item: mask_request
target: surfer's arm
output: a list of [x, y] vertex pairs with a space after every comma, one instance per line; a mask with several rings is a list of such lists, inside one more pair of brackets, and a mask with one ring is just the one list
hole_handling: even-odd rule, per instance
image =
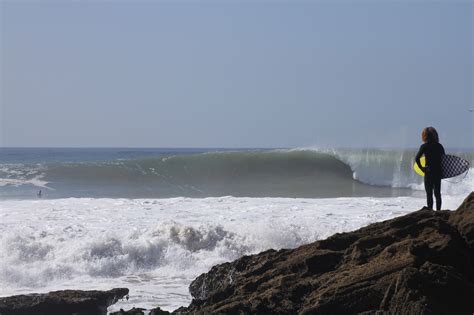
[[419, 150], [417, 154], [416, 153], [415, 161], [419, 168], [424, 171], [425, 169], [421, 164], [420, 159], [421, 157], [424, 153], [424, 145], [422, 145]]

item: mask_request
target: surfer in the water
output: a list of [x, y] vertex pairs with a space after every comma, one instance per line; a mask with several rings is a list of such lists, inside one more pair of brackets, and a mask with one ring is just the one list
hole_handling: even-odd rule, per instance
[[[431, 127], [428, 127], [422, 130], [422, 141], [424, 142], [421, 146], [415, 158], [415, 160], [419, 168], [425, 173], [424, 180], [424, 184], [427, 197], [427, 207], [432, 210], [433, 208], [433, 191], [436, 199], [436, 209], [440, 211], [442, 202], [441, 195], [441, 179], [442, 175], [441, 162], [442, 157], [445, 153], [444, 147], [439, 142], [438, 134], [435, 128]], [[420, 159], [424, 154], [426, 162], [425, 168], [421, 164]]]

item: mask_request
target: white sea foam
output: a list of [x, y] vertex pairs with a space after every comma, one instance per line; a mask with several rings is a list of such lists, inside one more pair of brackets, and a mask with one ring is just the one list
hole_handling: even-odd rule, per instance
[[5, 186], [13, 186], [17, 187], [23, 185], [31, 185], [40, 188], [48, 189], [52, 190], [54, 190], [46, 185], [50, 182], [48, 182], [43, 180], [42, 181], [40, 177], [35, 177], [37, 178], [29, 179], [20, 179], [4, 178], [0, 178], [0, 187]]
[[24, 185], [31, 185], [39, 188], [52, 189], [46, 185], [49, 183], [43, 179], [45, 174], [43, 173], [45, 169], [44, 166], [39, 165], [27, 166], [23, 164], [0, 164], [0, 187], [11, 186], [18, 187]]
[[[0, 296], [71, 288], [82, 289], [109, 289], [113, 287], [130, 287], [130, 300], [117, 303], [110, 310], [134, 306], [149, 307], [159, 306], [170, 311], [191, 301], [188, 289], [190, 282], [201, 273], [208, 271], [213, 265], [271, 248], [291, 248], [319, 239], [325, 238], [337, 232], [353, 230], [370, 223], [395, 217], [421, 208], [424, 204], [424, 198], [411, 197], [379, 198], [292, 199], [288, 198], [244, 198], [223, 197], [201, 199], [183, 198], [161, 199], [93, 199], [89, 198], [22, 201], [5, 200], [0, 202], [0, 286]], [[466, 195], [446, 196], [443, 204], [447, 208], [455, 209]]]

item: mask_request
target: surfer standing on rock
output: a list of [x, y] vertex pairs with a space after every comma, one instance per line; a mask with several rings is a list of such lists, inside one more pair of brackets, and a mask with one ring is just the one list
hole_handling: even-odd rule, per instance
[[[419, 168], [425, 173], [424, 180], [424, 184], [427, 197], [427, 207], [432, 210], [433, 208], [433, 191], [436, 199], [436, 209], [441, 210], [442, 199], [441, 198], [441, 184], [442, 172], [441, 163], [442, 157], [445, 153], [444, 147], [439, 142], [438, 134], [435, 128], [431, 127], [428, 127], [423, 129], [421, 137], [423, 142], [415, 158], [415, 160]], [[426, 162], [425, 168], [421, 164], [420, 159], [424, 154]]]

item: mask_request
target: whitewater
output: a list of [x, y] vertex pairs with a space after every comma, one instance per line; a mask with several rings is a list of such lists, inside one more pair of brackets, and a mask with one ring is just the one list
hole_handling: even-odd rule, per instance
[[[221, 197], [217, 198], [123, 199], [95, 199], [91, 198], [46, 200], [0, 201], [0, 242], [1, 246], [0, 295], [4, 296], [65, 289], [109, 289], [115, 287], [129, 287], [131, 299], [122, 301], [111, 307], [110, 311], [135, 306], [150, 308], [159, 306], [166, 310], [172, 310], [191, 302], [188, 287], [192, 280], [200, 274], [207, 271], [214, 265], [268, 249], [293, 248], [341, 232], [350, 231], [374, 222], [385, 220], [408, 213], [420, 208], [425, 204], [422, 197], [372, 198], [368, 197], [356, 198], [306, 199], [302, 198], [250, 198]], [[445, 208], [454, 209], [461, 203], [463, 196], [445, 196]]]
[[[293, 248], [342, 232], [354, 230], [371, 223], [385, 220], [418, 210], [426, 204], [421, 181], [411, 172], [412, 152], [402, 151], [306, 150], [286, 150], [227, 152], [151, 152], [149, 156], [143, 157], [144, 152], [102, 151], [47, 154], [46, 158], [40, 152], [19, 162], [16, 151], [0, 165], [0, 296], [66, 289], [109, 289], [115, 287], [130, 288], [130, 297], [110, 307], [109, 311], [135, 306], [173, 310], [190, 302], [189, 285], [192, 280], [215, 265], [269, 249]], [[443, 209], [456, 209], [469, 192], [474, 191], [473, 169], [463, 177], [443, 182]], [[37, 189], [43, 189], [45, 198], [36, 198]], [[232, 196], [222, 194], [234, 189], [237, 193]], [[153, 198], [158, 188], [166, 192]], [[273, 189], [278, 192], [275, 196], [265, 196]], [[146, 197], [140, 198], [141, 189]], [[132, 191], [138, 184], [140, 190]]]

